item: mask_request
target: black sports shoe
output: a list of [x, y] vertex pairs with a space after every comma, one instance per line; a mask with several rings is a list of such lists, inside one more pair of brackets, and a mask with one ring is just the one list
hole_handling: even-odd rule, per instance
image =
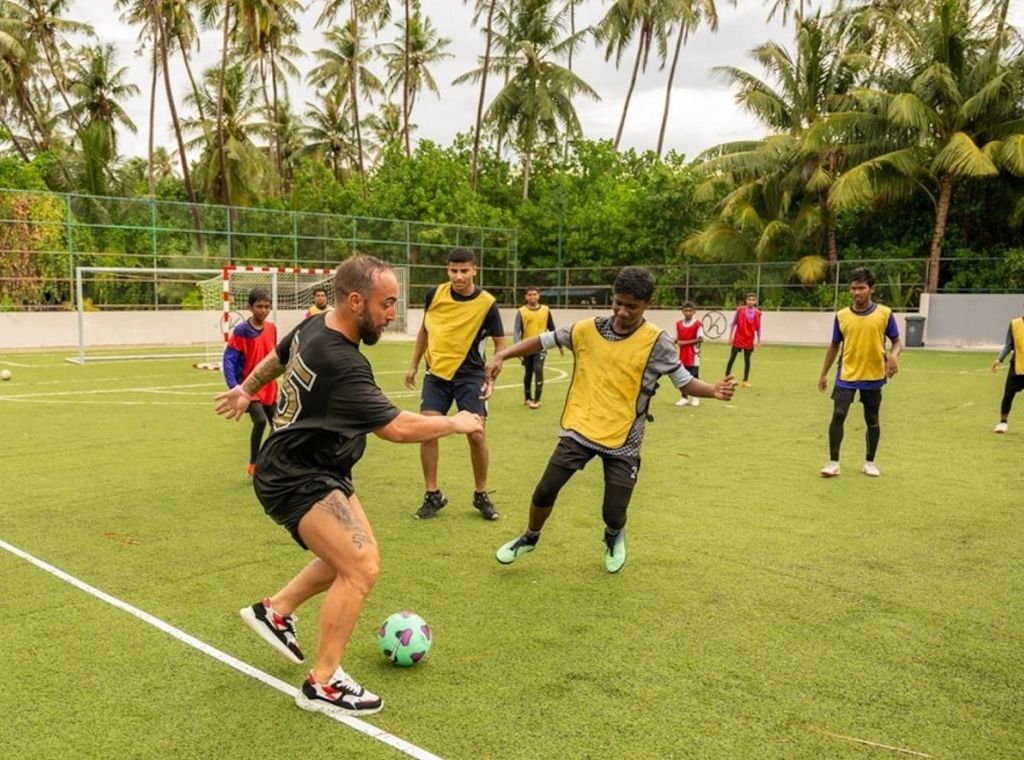
[[281, 616], [272, 609], [269, 598], [265, 598], [262, 602], [243, 608], [239, 611], [242, 618], [257, 634], [291, 661], [298, 663], [304, 662], [304, 656], [297, 642], [297, 635], [295, 626], [296, 616]]
[[414, 515], [415, 519], [428, 519], [432, 518], [443, 508], [447, 505], [448, 501], [440, 490], [435, 492], [426, 492], [423, 502]]
[[474, 492], [473, 502], [473, 506], [479, 510], [484, 519], [489, 520], [495, 520], [499, 519], [500, 515], [486, 491]]
[[311, 671], [308, 675], [295, 699], [297, 706], [305, 710], [321, 712], [329, 714], [354, 715], [367, 715], [377, 713], [382, 709], [383, 703], [380, 697], [366, 690], [339, 667], [332, 676], [329, 684], [319, 683]]

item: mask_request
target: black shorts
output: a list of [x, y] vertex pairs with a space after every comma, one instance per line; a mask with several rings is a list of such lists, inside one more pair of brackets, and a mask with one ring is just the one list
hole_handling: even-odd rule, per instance
[[835, 401], [850, 404], [855, 400], [855, 394], [860, 393], [860, 400], [862, 404], [874, 402], [876, 406], [880, 404], [882, 391], [881, 389], [854, 389], [835, 386], [830, 397]]
[[287, 529], [293, 538], [303, 549], [308, 549], [298, 534], [298, 523], [316, 503], [322, 500], [332, 491], [337, 490], [350, 497], [354, 494], [354, 487], [350, 472], [303, 469], [290, 466], [279, 458], [267, 453], [271, 438], [261, 451], [257, 461], [253, 483], [256, 494], [267, 515], [276, 523]]
[[487, 417], [487, 404], [480, 397], [483, 380], [483, 372], [478, 374], [458, 375], [449, 382], [428, 373], [424, 375], [420, 406], [421, 412], [432, 411], [446, 415], [454, 402], [459, 410], [463, 410]]
[[595, 456], [600, 457], [603, 463], [605, 484], [631, 489], [635, 487], [641, 461], [640, 456], [623, 456], [604, 453], [583, 445], [571, 437], [561, 436], [548, 463], [573, 471], [583, 470], [587, 463]]
[[699, 379], [699, 369], [700, 369], [699, 365], [695, 366], [688, 366], [684, 365], [684, 368], [695, 378]]

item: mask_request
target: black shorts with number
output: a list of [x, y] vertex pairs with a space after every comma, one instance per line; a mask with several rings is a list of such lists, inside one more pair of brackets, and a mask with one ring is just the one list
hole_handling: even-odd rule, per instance
[[640, 456], [623, 456], [604, 453], [588, 447], [567, 436], [562, 435], [548, 463], [573, 471], [583, 470], [587, 463], [596, 456], [602, 460], [605, 483], [629, 489], [634, 489], [641, 464]]
[[483, 381], [483, 372], [457, 375], [451, 380], [444, 380], [428, 373], [424, 376], [420, 407], [422, 412], [431, 411], [446, 415], [454, 402], [460, 410], [470, 411], [483, 417], [487, 417], [487, 403], [480, 398]]

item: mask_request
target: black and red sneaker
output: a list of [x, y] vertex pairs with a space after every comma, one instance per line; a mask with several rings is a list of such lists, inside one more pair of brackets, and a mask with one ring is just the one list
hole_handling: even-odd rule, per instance
[[305, 710], [321, 712], [329, 714], [354, 715], [369, 715], [379, 712], [384, 704], [380, 697], [366, 690], [339, 667], [331, 677], [330, 683], [325, 684], [318, 682], [311, 670], [295, 699], [297, 706]]
[[304, 656], [298, 644], [295, 624], [297, 620], [296, 615], [282, 616], [272, 609], [269, 598], [265, 598], [262, 602], [243, 608], [239, 611], [242, 618], [257, 634], [291, 661], [299, 664], [304, 661]]

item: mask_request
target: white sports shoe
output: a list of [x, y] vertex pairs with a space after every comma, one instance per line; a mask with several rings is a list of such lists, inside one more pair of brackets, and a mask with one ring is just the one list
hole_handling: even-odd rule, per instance
[[685, 397], [678, 399], [674, 406], [684, 407], [690, 404], [690, 400]]
[[700, 402], [698, 397], [693, 397], [691, 400], [691, 405], [694, 407], [698, 407]]
[[831, 478], [840, 475], [840, 465], [838, 461], [830, 461], [827, 465], [820, 470], [820, 474], [822, 477]]
[[998, 434], [1002, 434], [1008, 432], [1008, 423], [1001, 421], [995, 427], [993, 432]]
[[862, 473], [870, 477], [879, 477], [881, 473], [879, 469], [875, 463], [866, 461], [862, 467]]

